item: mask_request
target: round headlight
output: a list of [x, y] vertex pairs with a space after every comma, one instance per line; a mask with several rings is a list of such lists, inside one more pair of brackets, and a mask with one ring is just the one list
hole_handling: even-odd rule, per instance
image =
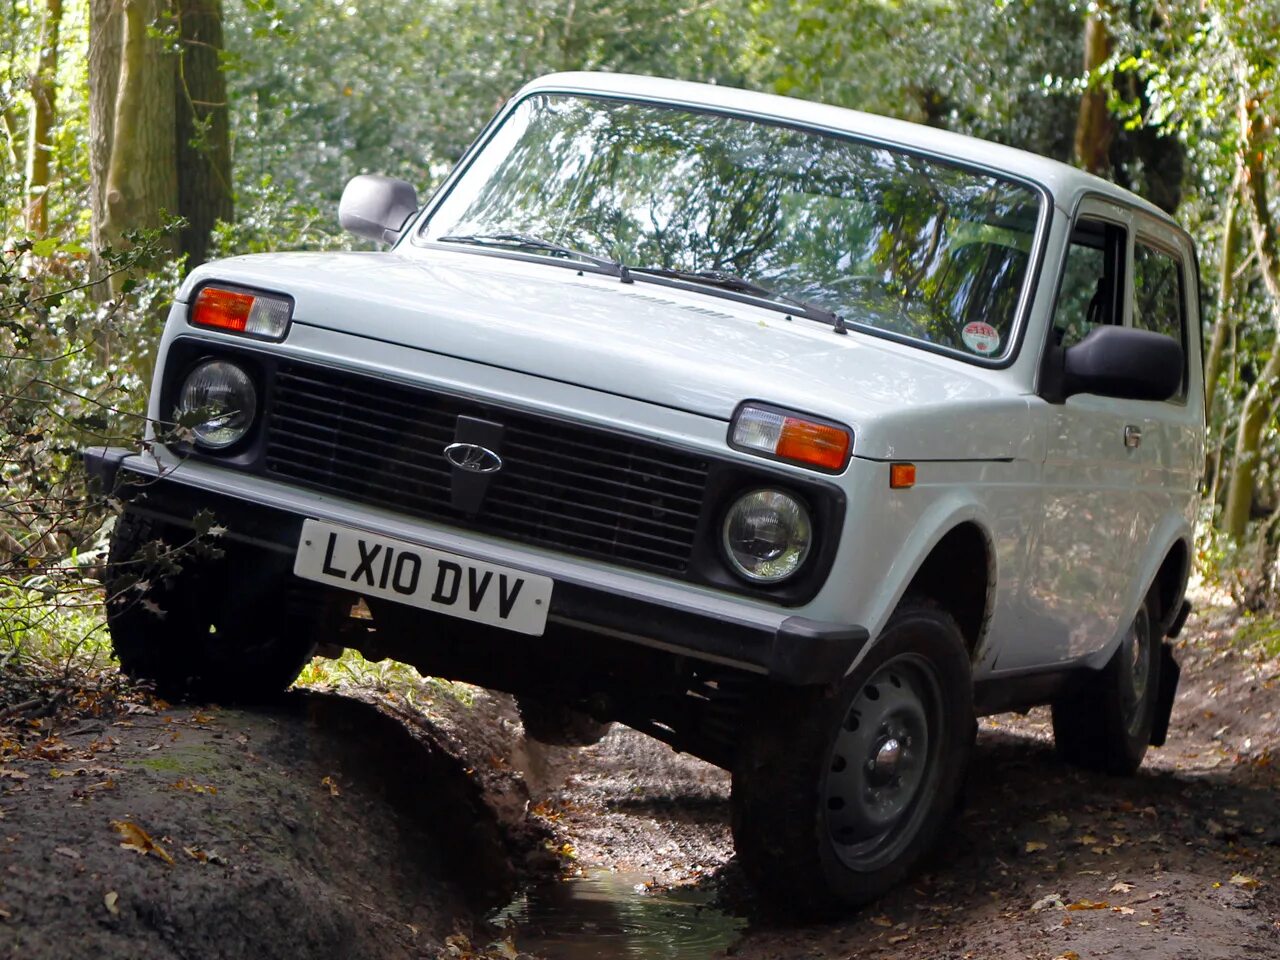
[[734, 570], [750, 581], [758, 583], [776, 583], [793, 575], [799, 570], [808, 554], [812, 540], [810, 518], [804, 505], [789, 494], [776, 490], [762, 489], [748, 493], [736, 501], [726, 515], [723, 534], [724, 551]]
[[190, 425], [197, 443], [205, 448], [218, 449], [227, 447], [242, 439], [252, 425], [257, 407], [256, 391], [250, 377], [239, 367], [227, 361], [210, 360], [202, 363], [189, 374], [182, 387], [175, 411], [175, 419], [189, 418], [193, 412], [200, 417], [199, 422]]

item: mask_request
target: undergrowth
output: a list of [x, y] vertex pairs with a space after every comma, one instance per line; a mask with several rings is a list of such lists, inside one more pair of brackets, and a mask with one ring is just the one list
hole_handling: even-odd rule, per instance
[[354, 649], [347, 649], [337, 658], [314, 657], [304, 668], [295, 685], [303, 688], [347, 692], [355, 690], [367, 690], [396, 697], [415, 707], [424, 706], [440, 696], [471, 706], [475, 698], [475, 689], [467, 684], [422, 675], [413, 667], [393, 660], [369, 661]]

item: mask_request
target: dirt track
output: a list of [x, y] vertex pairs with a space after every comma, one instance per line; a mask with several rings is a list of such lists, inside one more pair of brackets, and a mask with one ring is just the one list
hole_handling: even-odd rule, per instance
[[[620, 728], [584, 751], [543, 748], [524, 740], [509, 701], [481, 694], [473, 707], [442, 698], [423, 713], [379, 698], [381, 709], [348, 698], [299, 693], [274, 712], [131, 707], [96, 717], [9, 725], [0, 735], [0, 955], [25, 958], [400, 957], [468, 956], [469, 944], [490, 944], [488, 956], [512, 956], [516, 947], [551, 958], [708, 956], [955, 958], [1280, 958], [1280, 736], [1280, 663], [1251, 660], [1234, 649], [1229, 615], [1215, 610], [1192, 621], [1181, 647], [1185, 674], [1171, 741], [1130, 781], [1078, 774], [1054, 759], [1043, 715], [984, 722], [965, 807], [932, 863], [915, 881], [844, 923], [797, 928], [769, 926], [741, 883], [728, 837], [728, 780], [723, 772]], [[525, 884], [513, 929], [486, 926], [481, 918]], [[175, 861], [119, 845], [131, 841], [113, 822], [136, 824]]]
[[[963, 811], [929, 867], [913, 882], [847, 922], [796, 929], [755, 923], [728, 951], [744, 958], [850, 957], [939, 958], [1126, 958], [1280, 958], [1280, 661], [1256, 661], [1234, 648], [1232, 615], [1224, 609], [1212, 609], [1190, 621], [1178, 653], [1185, 669], [1170, 744], [1151, 753], [1140, 775], [1128, 781], [1082, 773], [1062, 765], [1053, 754], [1046, 711], [984, 720]], [[734, 867], [728, 832], [728, 781], [722, 772], [618, 730], [602, 745], [579, 752], [554, 751], [539, 776], [531, 778], [534, 795], [557, 820], [554, 827], [577, 849], [579, 869], [636, 869], [662, 884], [689, 883], [712, 888], [724, 908], [748, 918], [759, 915]]]

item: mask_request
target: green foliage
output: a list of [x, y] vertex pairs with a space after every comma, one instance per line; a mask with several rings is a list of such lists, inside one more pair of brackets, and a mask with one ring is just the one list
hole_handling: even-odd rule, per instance
[[1263, 614], [1245, 618], [1238, 626], [1235, 636], [1236, 644], [1247, 651], [1255, 653], [1267, 658], [1280, 658], [1280, 620], [1272, 615]]
[[304, 669], [296, 682], [297, 686], [310, 689], [345, 691], [365, 691], [400, 699], [411, 706], [425, 706], [438, 697], [445, 697], [469, 707], [475, 700], [475, 689], [466, 684], [423, 676], [411, 666], [393, 660], [369, 661], [354, 649], [345, 649], [337, 659], [315, 657]]
[[[350, 176], [367, 171], [402, 176], [424, 193], [437, 184], [494, 112], [527, 80], [553, 70], [601, 69], [710, 81], [828, 102], [945, 127], [1068, 160], [1080, 94], [1091, 80], [1105, 84], [1112, 109], [1128, 135], [1168, 135], [1186, 150], [1180, 219], [1191, 227], [1200, 247], [1205, 291], [1216, 287], [1219, 230], [1240, 157], [1240, 105], [1257, 116], [1280, 117], [1280, 6], [1271, 0], [1151, 0], [1095, 5], [1079, 0], [563, 0], [354, 3], [350, 0], [231, 0], [225, 5], [226, 69], [231, 103], [237, 219], [215, 233], [216, 255], [294, 248], [325, 249], [352, 245], [336, 224], [336, 201]], [[156, 235], [135, 235], [122, 250], [89, 254], [88, 0], [65, 0], [47, 237], [23, 234], [25, 130], [30, 117], [29, 81], [37, 48], [37, 3], [0, 3], [0, 387], [0, 597], [8, 606], [9, 646], [93, 618], [77, 604], [101, 562], [101, 527], [111, 505], [89, 501], [75, 452], [87, 443], [134, 442], [142, 432], [152, 352], [168, 298], [183, 272]], [[1231, 450], [1244, 396], [1275, 347], [1276, 327], [1254, 259], [1239, 266], [1229, 282], [1231, 336], [1211, 432], [1216, 450]], [[1080, 77], [1085, 16], [1093, 9], [1118, 11], [1107, 20], [1114, 55], [1094, 77]], [[1280, 503], [1280, 435], [1271, 423], [1258, 453], [1260, 501]], [[1273, 562], [1274, 548], [1252, 559], [1209, 538], [1201, 554], [1229, 567]], [[337, 682], [333, 669], [391, 685], [399, 679], [349, 660], [316, 670], [313, 681]], [[106, 298], [100, 280], [118, 270], [132, 277], [120, 298]], [[1277, 137], [1258, 142], [1262, 165], [1275, 176]], [[1146, 182], [1140, 161], [1120, 171], [1141, 190]], [[162, 18], [152, 29], [172, 36], [172, 21]]]
[[[0, 252], [0, 476], [5, 494], [0, 502], [0, 648], [4, 656], [45, 657], [57, 637], [80, 637], [86, 642], [100, 633], [96, 572], [104, 559], [102, 526], [113, 505], [88, 489], [78, 453], [83, 446], [134, 443], [144, 424], [145, 384], [160, 314], [176, 280], [176, 265], [169, 263], [162, 231], [130, 234], [126, 248], [106, 251], [94, 262], [81, 239], [66, 235], [14, 241]], [[94, 299], [109, 277], [131, 274], [126, 295], [108, 300]]]

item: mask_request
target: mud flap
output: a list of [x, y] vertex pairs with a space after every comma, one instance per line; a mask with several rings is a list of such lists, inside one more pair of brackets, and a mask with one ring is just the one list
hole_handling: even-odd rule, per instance
[[1166, 742], [1172, 710], [1180, 677], [1180, 668], [1173, 655], [1171, 643], [1163, 643], [1161, 649], [1160, 680], [1150, 740], [1150, 745], [1158, 747], [1163, 746]]

